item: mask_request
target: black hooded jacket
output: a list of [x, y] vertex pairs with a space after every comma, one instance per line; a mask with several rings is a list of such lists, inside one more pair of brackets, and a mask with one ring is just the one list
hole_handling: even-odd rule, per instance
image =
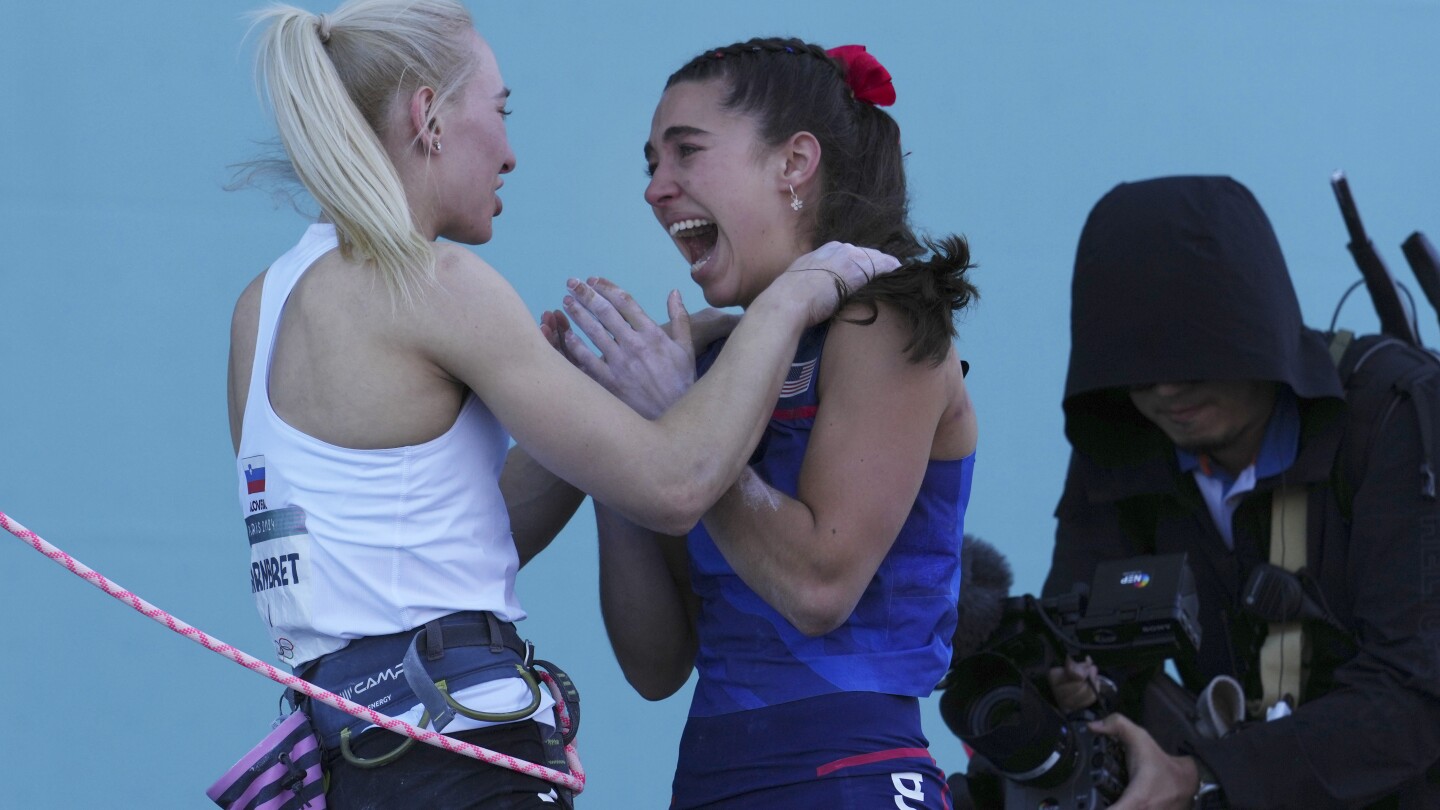
[[[1237, 677], [1252, 697], [1260, 694], [1257, 660], [1266, 625], [1242, 611], [1239, 592], [1253, 566], [1268, 560], [1271, 494], [1278, 486], [1304, 484], [1308, 493], [1306, 584], [1345, 630], [1307, 623], [1312, 658], [1298, 711], [1283, 720], [1249, 725], [1227, 739], [1197, 743], [1189, 750], [1217, 775], [1231, 807], [1440, 807], [1440, 503], [1423, 493], [1416, 472], [1427, 458], [1421, 420], [1440, 430], [1440, 414], [1355, 403], [1394, 403], [1392, 363], [1371, 363], [1342, 382], [1323, 335], [1304, 327], [1288, 271], [1268, 219], [1246, 187], [1225, 177], [1173, 177], [1117, 186], [1094, 207], [1080, 239], [1072, 291], [1072, 343], [1064, 406], [1072, 457], [1058, 512], [1057, 542], [1045, 593], [1062, 593], [1089, 581], [1097, 562], [1148, 553], [1188, 552], [1201, 600], [1201, 645], [1196, 661], [1177, 663], [1186, 686], [1197, 692], [1219, 673]], [[1301, 432], [1297, 459], [1284, 473], [1259, 480], [1233, 517], [1234, 550], [1226, 546], [1191, 475], [1180, 472], [1173, 443], [1130, 402], [1128, 387], [1190, 380], [1268, 380], [1288, 386], [1299, 402]], [[1385, 346], [1432, 402], [1440, 402], [1440, 377], [1432, 360], [1414, 348]]]

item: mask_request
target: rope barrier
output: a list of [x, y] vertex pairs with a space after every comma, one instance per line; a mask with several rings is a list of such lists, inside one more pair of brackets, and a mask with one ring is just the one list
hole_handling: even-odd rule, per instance
[[[418, 727], [397, 718], [387, 716], [348, 700], [289, 673], [282, 672], [275, 667], [207, 634], [144, 600], [76, 560], [67, 553], [46, 541], [1, 511], [0, 526], [53, 561], [149, 618], [166, 626], [171, 630], [279, 684], [353, 716], [368, 720], [375, 725], [442, 749], [550, 782], [578, 794], [584, 790], [585, 776], [574, 744], [565, 745], [566, 762], [573, 774], [567, 774]], [[563, 700], [553, 679], [543, 677], [561, 710], [561, 726], [568, 726], [570, 720], [563, 710]]]

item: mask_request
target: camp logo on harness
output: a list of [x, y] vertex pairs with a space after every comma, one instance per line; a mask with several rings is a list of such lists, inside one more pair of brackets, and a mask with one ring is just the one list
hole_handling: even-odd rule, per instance
[[1124, 573], [1120, 579], [1120, 585], [1132, 587], [1139, 589], [1147, 587], [1152, 579], [1148, 573], [1141, 571], [1130, 571]]
[[806, 392], [810, 387], [813, 381], [815, 369], [819, 358], [813, 358], [801, 363], [792, 363], [790, 370], [780, 390], [779, 398], [787, 398], [797, 396]]
[[[366, 693], [380, 686], [398, 686], [404, 684], [404, 664], [401, 662], [389, 668], [360, 677], [351, 685], [342, 690], [338, 694], [347, 699], [359, 702], [371, 698]], [[385, 694], [367, 706], [373, 709], [390, 702], [392, 695]]]
[[252, 495], [265, 492], [265, 459], [263, 455], [252, 456], [242, 460], [244, 474], [246, 482], [247, 493]]

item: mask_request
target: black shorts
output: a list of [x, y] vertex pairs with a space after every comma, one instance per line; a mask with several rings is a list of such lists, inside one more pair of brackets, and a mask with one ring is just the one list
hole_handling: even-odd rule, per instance
[[[337, 751], [326, 752], [326, 769], [330, 783], [325, 797], [330, 810], [391, 810], [395, 808], [425, 808], [429, 810], [460, 810], [464, 808], [484, 808], [488, 810], [519, 810], [533, 808], [557, 810], [566, 806], [559, 797], [560, 789], [546, 781], [419, 742], [392, 763], [376, 768], [360, 768], [346, 761]], [[533, 763], [545, 763], [544, 735], [549, 730], [533, 721], [456, 732], [452, 737]], [[352, 751], [361, 758], [377, 757], [393, 749], [404, 737], [381, 729], [371, 729], [352, 742]]]

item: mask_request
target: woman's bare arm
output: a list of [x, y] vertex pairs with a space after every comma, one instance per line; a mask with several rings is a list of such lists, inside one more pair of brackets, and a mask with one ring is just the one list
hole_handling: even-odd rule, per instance
[[[571, 365], [542, 338], [517, 294], [498, 273], [465, 249], [441, 246], [438, 265], [439, 291], [425, 297], [408, 323], [419, 351], [476, 393], [538, 463], [643, 526], [672, 534], [683, 534], [735, 479], [764, 426], [801, 330], [828, 315], [836, 300], [832, 272], [856, 287], [873, 273], [894, 268], [894, 259], [856, 248], [833, 248], [829, 255], [809, 257], [808, 261], [831, 272], [800, 270], [785, 273], [758, 298], [732, 334], [726, 357], [683, 399], [656, 421], [645, 420]], [[574, 297], [594, 307], [602, 304], [587, 285], [576, 285]]]

